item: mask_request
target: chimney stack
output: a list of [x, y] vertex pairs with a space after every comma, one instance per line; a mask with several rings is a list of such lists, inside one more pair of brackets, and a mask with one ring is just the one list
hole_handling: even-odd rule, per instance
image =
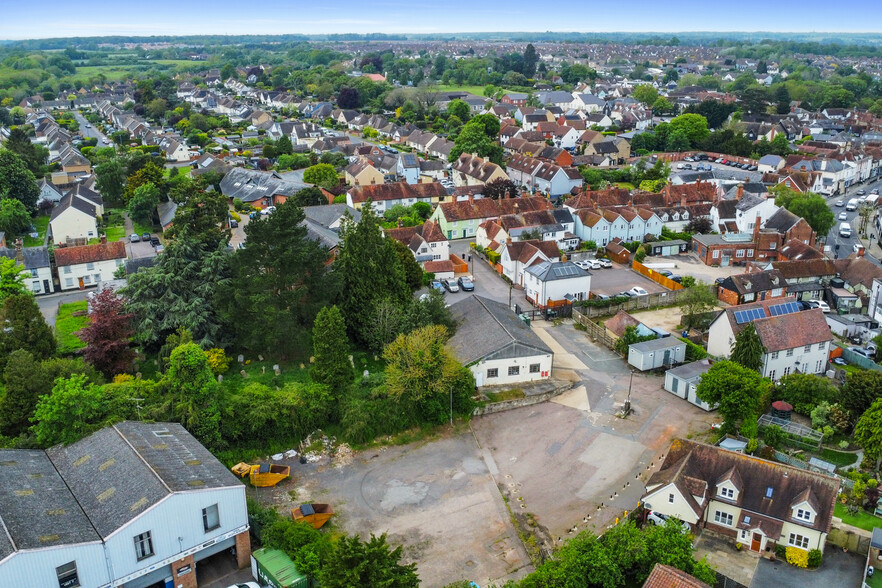
[[23, 244], [22, 239], [16, 239], [15, 244], [16, 260], [23, 265], [24, 263], [23, 248]]
[[758, 237], [760, 229], [761, 223], [761, 216], [757, 215], [754, 226], [753, 235], [753, 240], [755, 245], [759, 244], [758, 243]]
[[474, 195], [471, 193], [469, 193], [468, 196], [468, 200], [470, 204], [474, 204]]
[[744, 185], [743, 183], [739, 183], [737, 187], [736, 197], [739, 202], [742, 199], [744, 190]]

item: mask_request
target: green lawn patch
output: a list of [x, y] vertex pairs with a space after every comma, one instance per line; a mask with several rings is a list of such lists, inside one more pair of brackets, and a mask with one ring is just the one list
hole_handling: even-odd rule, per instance
[[118, 226], [110, 226], [105, 229], [107, 241], [112, 242], [118, 241], [124, 239], [126, 236], [125, 226], [116, 225]]
[[89, 319], [86, 315], [87, 305], [87, 300], [60, 305], [55, 325], [55, 331], [59, 353], [70, 353], [87, 346], [75, 333], [90, 323]]
[[856, 514], [852, 515], [848, 510], [846, 506], [838, 502], [834, 506], [834, 515], [839, 518], [845, 523], [871, 532], [876, 527], [882, 527], [882, 518], [876, 516], [862, 509]]
[[50, 217], [42, 215], [33, 219], [33, 224], [37, 231], [38, 237], [34, 238], [27, 234], [23, 235], [23, 247], [30, 247], [43, 246], [48, 228]]
[[819, 458], [830, 463], [832, 463], [838, 467], [844, 467], [852, 465], [857, 461], [857, 454], [853, 453], [845, 452], [827, 448], [823, 448], [816, 454]]
[[468, 92], [480, 97], [484, 97], [484, 90], [486, 86], [481, 86], [467, 85], [459, 86], [451, 84], [439, 84], [437, 87], [439, 92]]
[[882, 574], [878, 573], [878, 569], [877, 572], [871, 577], [866, 577], [866, 585], [872, 588], [882, 588]]
[[513, 388], [515, 389], [503, 390], [496, 392], [487, 392], [486, 395], [490, 400], [491, 403], [524, 398], [525, 394], [520, 388]]

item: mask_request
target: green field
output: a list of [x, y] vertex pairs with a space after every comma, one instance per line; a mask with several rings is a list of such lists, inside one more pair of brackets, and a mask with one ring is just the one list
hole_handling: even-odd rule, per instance
[[32, 247], [44, 245], [46, 233], [48, 228], [50, 217], [45, 215], [37, 216], [33, 221], [33, 223], [36, 228], [39, 235], [37, 238], [33, 238], [26, 234], [23, 237], [23, 247]]
[[484, 96], [484, 92], [485, 86], [470, 86], [466, 85], [462, 86], [439, 84], [437, 87], [438, 91], [445, 92], [449, 92], [462, 91], [469, 92], [477, 96], [482, 97]]
[[85, 313], [87, 306], [86, 300], [60, 305], [55, 326], [55, 333], [58, 344], [58, 349], [59, 353], [70, 353], [86, 346], [87, 345], [74, 334], [89, 323], [89, 318], [84, 314], [81, 316], [74, 316], [75, 313]]
[[136, 67], [132, 65], [111, 65], [109, 66], [87, 66], [77, 67], [77, 71], [75, 75], [70, 77], [78, 78], [83, 77], [93, 77], [102, 74], [110, 81], [119, 81], [128, 78]]

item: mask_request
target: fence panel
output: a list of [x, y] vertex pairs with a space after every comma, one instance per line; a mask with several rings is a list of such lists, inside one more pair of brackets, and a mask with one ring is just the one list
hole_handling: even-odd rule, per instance
[[857, 365], [865, 369], [882, 371], [882, 367], [875, 363], [873, 360], [862, 355], [854, 352], [846, 348], [839, 346], [842, 350], [842, 357], [850, 364]]
[[582, 312], [585, 309], [573, 309], [573, 317], [576, 322], [585, 327], [586, 333], [589, 337], [610, 349], [615, 351], [615, 346], [618, 338], [614, 336], [605, 328], [592, 321]]
[[674, 291], [682, 289], [682, 285], [670, 279], [656, 271], [649, 268], [635, 260], [632, 263], [632, 269], [638, 273], [658, 283], [668, 289]]

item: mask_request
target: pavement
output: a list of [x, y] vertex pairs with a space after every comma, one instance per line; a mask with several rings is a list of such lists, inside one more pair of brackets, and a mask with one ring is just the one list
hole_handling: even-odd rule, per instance
[[822, 565], [816, 570], [801, 569], [782, 561], [773, 562], [766, 559], [760, 560], [749, 588], [764, 588], [772, 586], [779, 588], [812, 588], [861, 587], [866, 556], [850, 552], [846, 553], [829, 544], [825, 550]]

